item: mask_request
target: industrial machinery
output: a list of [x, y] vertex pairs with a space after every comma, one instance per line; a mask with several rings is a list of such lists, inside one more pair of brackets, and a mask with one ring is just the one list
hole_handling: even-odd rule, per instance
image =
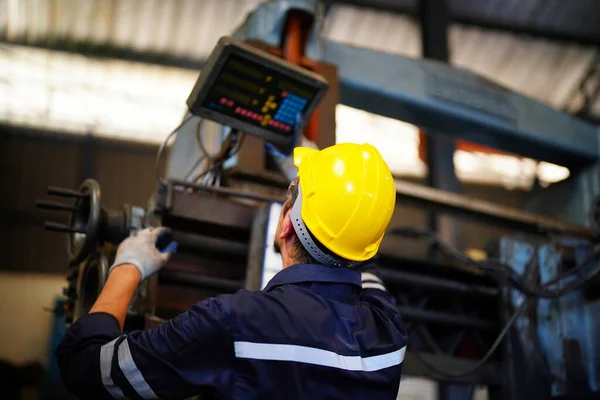
[[[515, 232], [491, 243], [486, 259], [476, 261], [439, 239], [435, 234], [393, 225], [377, 259], [389, 290], [395, 294], [409, 330], [409, 348], [404, 363], [404, 374], [430, 377], [468, 392], [476, 384], [489, 386], [490, 398], [506, 399], [598, 396], [600, 392], [600, 320], [598, 234], [599, 134], [593, 127], [495, 85], [471, 73], [440, 64], [419, 61], [323, 41], [314, 22], [314, 2], [297, 0], [264, 3], [231, 37], [220, 40], [186, 102], [190, 111], [160, 148], [157, 158], [157, 189], [147, 207], [126, 206], [120, 211], [103, 209], [99, 184], [89, 179], [77, 190], [50, 188], [49, 194], [73, 199], [69, 205], [41, 201], [38, 206], [72, 213], [70, 225], [46, 224], [47, 229], [68, 233], [67, 314], [71, 321], [86, 313], [104, 282], [115, 246], [133, 230], [159, 224], [170, 227], [180, 248], [163, 270], [140, 287], [130, 310], [127, 329], [148, 327], [183, 311], [205, 297], [241, 289], [258, 290], [282, 267], [271, 244], [287, 180], [295, 174], [288, 156], [293, 147], [301, 143], [322, 147], [333, 143], [334, 104], [342, 103], [526, 156], [580, 166], [580, 173], [566, 184], [535, 196], [531, 206], [539, 213], [517, 210], [397, 180], [398, 202], [497, 225]], [[202, 137], [210, 130], [221, 138], [217, 152], [208, 152]], [[164, 177], [160, 168], [169, 138], [174, 136]], [[550, 193], [561, 201], [546, 201]]]

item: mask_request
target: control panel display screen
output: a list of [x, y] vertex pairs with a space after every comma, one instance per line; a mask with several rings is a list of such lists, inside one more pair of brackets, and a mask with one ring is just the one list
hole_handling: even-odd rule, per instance
[[319, 89], [236, 54], [231, 54], [212, 84], [203, 102], [202, 106], [214, 111], [270, 131], [283, 136], [292, 136], [297, 125], [301, 123], [305, 115], [306, 110]]

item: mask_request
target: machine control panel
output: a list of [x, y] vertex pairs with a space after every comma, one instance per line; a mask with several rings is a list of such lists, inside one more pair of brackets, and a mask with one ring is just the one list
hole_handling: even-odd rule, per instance
[[319, 75], [228, 37], [219, 40], [187, 101], [188, 106], [192, 114], [218, 122], [260, 137], [276, 145], [288, 146], [295, 137], [294, 133], [303, 128], [325, 93], [329, 84]]

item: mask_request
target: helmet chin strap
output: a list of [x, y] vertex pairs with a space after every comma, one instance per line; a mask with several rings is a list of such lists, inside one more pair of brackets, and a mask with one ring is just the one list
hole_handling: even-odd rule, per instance
[[290, 214], [291, 221], [297, 236], [303, 246], [313, 258], [323, 265], [339, 267], [350, 267], [354, 264], [347, 262], [349, 261], [324, 253], [319, 247], [312, 238], [307, 228], [302, 219], [301, 214], [302, 202], [301, 183], [298, 186], [298, 195]]

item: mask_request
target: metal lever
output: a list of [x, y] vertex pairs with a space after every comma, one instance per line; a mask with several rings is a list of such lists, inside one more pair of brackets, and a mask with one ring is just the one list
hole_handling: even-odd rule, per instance
[[85, 234], [88, 233], [84, 230], [70, 228], [69, 226], [63, 224], [52, 222], [48, 222], [48, 221], [44, 223], [44, 229], [56, 232], [69, 233], [81, 233]]
[[47, 192], [50, 195], [65, 197], [88, 198], [89, 198], [89, 194], [83, 193], [77, 191], [56, 187], [48, 187]]
[[73, 206], [71, 206], [56, 202], [37, 200], [36, 203], [36, 208], [46, 209], [51, 210], [68, 211], [73, 212], [78, 210], [78, 208]]

